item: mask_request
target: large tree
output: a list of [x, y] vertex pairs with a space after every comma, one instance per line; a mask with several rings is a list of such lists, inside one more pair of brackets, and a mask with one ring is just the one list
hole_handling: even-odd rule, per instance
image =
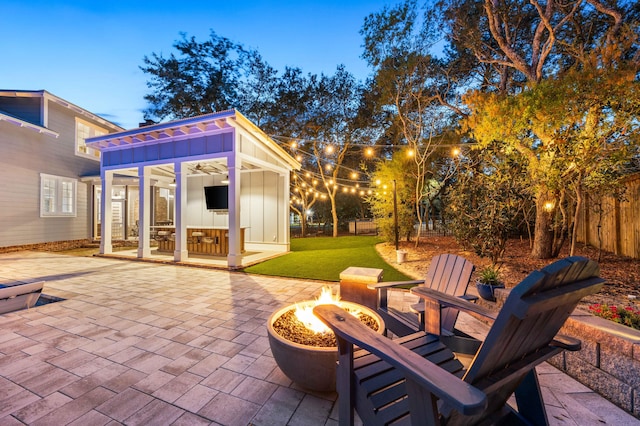
[[297, 151], [311, 154], [301, 158], [305, 170], [292, 176], [293, 211], [299, 214], [304, 226], [307, 213], [323, 191], [331, 206], [334, 236], [338, 236], [338, 209], [336, 195], [341, 182], [350, 181], [342, 165], [355, 142], [360, 142], [369, 119], [359, 108], [364, 87], [342, 66], [338, 66], [334, 75], [304, 75], [299, 68], [287, 67], [280, 76], [255, 50], [247, 50], [241, 45], [211, 31], [209, 39], [201, 42], [184, 34], [173, 46], [178, 51], [166, 57], [155, 53], [144, 59], [143, 71], [150, 76], [147, 84], [151, 91], [145, 97], [149, 104], [144, 117], [153, 120], [176, 119], [234, 108], [240, 110], [266, 132], [289, 146], [295, 141]]
[[[562, 169], [555, 146], [561, 141], [561, 135], [549, 131], [549, 126], [535, 124], [524, 117], [534, 114], [529, 107], [538, 85], [547, 80], [553, 79], [570, 69], [597, 68], [607, 62], [607, 51], [624, 48], [619, 57], [626, 58], [633, 67], [638, 65], [635, 22], [625, 22], [627, 2], [618, 5], [597, 0], [561, 2], [554, 0], [541, 1], [461, 0], [441, 0], [436, 7], [442, 14], [450, 45], [449, 54], [455, 60], [474, 58], [476, 62], [475, 69], [482, 78], [474, 93], [466, 97], [474, 115], [466, 122], [472, 132], [485, 146], [493, 141], [485, 131], [493, 127], [495, 138], [501, 138], [526, 157], [529, 165], [528, 174], [536, 191], [536, 223], [532, 256], [540, 258], [552, 257], [557, 250], [558, 240], [553, 236], [563, 234], [554, 227], [554, 216], [550, 214], [548, 206], [558, 197], [555, 184], [562, 184]], [[572, 96], [571, 91], [558, 90], [553, 93], [562, 103], [563, 96]], [[602, 109], [587, 109], [586, 114], [601, 114]], [[584, 123], [598, 121], [597, 117], [584, 117]], [[540, 98], [538, 105], [554, 101]]]

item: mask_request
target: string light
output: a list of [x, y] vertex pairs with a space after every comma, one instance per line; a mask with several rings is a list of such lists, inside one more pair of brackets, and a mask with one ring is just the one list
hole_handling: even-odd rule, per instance
[[[350, 193], [362, 196], [375, 194], [371, 188], [367, 188], [372, 183], [365, 177], [362, 181], [358, 180], [360, 176], [357, 171], [341, 164], [339, 169], [348, 173], [349, 178], [342, 178], [338, 177], [327, 180], [317, 172], [303, 170], [301, 174], [293, 173], [292, 181], [299, 187], [293, 188], [293, 192], [301, 193], [299, 186], [306, 189], [301, 191], [305, 197], [313, 195], [314, 199], [319, 198], [323, 200], [327, 199], [327, 194], [313, 189], [318, 183], [321, 177], [327, 190], [341, 188], [343, 193]], [[304, 139], [271, 135], [273, 139], [295, 152], [295, 159], [301, 163], [306, 155], [312, 163], [319, 161], [316, 155], [303, 149]], [[349, 143], [354, 147], [362, 146], [364, 157], [374, 157], [375, 149], [369, 144]], [[330, 154], [335, 153], [336, 147], [331, 143], [319, 140], [309, 142], [325, 144], [325, 153]], [[328, 173], [339, 166], [326, 158], [322, 159], [323, 167]], [[444, 144], [439, 147], [453, 147], [450, 152], [454, 156], [460, 155], [460, 144]], [[384, 145], [383, 148], [390, 149], [401, 147], [407, 148], [407, 145]], [[415, 150], [410, 148], [405, 151], [409, 158], [415, 156]], [[385, 190], [382, 195], [387, 195], [388, 186], [384, 184], [381, 188]], [[304, 200], [292, 197], [298, 202], [302, 205]], [[381, 187], [381, 180], [376, 180], [375, 185]], [[381, 193], [375, 192], [376, 197]], [[301, 182], [299, 178], [307, 180]], [[364, 188], [360, 189], [362, 184]]]

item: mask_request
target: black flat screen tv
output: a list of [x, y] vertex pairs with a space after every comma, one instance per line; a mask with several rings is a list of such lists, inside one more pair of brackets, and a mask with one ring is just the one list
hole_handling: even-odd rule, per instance
[[210, 186], [204, 187], [205, 198], [206, 202], [206, 208], [209, 210], [228, 210], [228, 186]]

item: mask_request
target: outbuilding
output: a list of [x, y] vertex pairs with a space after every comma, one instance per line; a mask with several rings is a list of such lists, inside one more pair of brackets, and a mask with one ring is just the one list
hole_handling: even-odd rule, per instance
[[[101, 254], [112, 254], [112, 243], [114, 215], [121, 215], [124, 207], [136, 223], [130, 224], [138, 236], [137, 257], [143, 259], [155, 256], [172, 257], [175, 262], [187, 262], [194, 258], [223, 258], [229, 268], [237, 268], [260, 259], [287, 252], [290, 244], [289, 221], [289, 200], [290, 172], [301, 165], [274, 141], [238, 111], [230, 110], [201, 116], [146, 126], [87, 139], [86, 146], [101, 152], [100, 178], [101, 182], [100, 200]], [[110, 196], [114, 182], [128, 182], [139, 192], [128, 197], [126, 206]]]

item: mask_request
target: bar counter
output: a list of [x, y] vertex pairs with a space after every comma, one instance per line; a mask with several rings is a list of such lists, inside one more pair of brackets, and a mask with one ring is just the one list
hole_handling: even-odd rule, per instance
[[[216, 256], [227, 256], [229, 252], [229, 233], [228, 228], [224, 227], [187, 227], [187, 249], [189, 254], [196, 254]], [[155, 235], [154, 237], [158, 244], [158, 251], [165, 252], [173, 252], [175, 249], [175, 226], [155, 226], [151, 228]], [[240, 241], [241, 253], [245, 252], [244, 244], [245, 238], [245, 227], [240, 227]]]

